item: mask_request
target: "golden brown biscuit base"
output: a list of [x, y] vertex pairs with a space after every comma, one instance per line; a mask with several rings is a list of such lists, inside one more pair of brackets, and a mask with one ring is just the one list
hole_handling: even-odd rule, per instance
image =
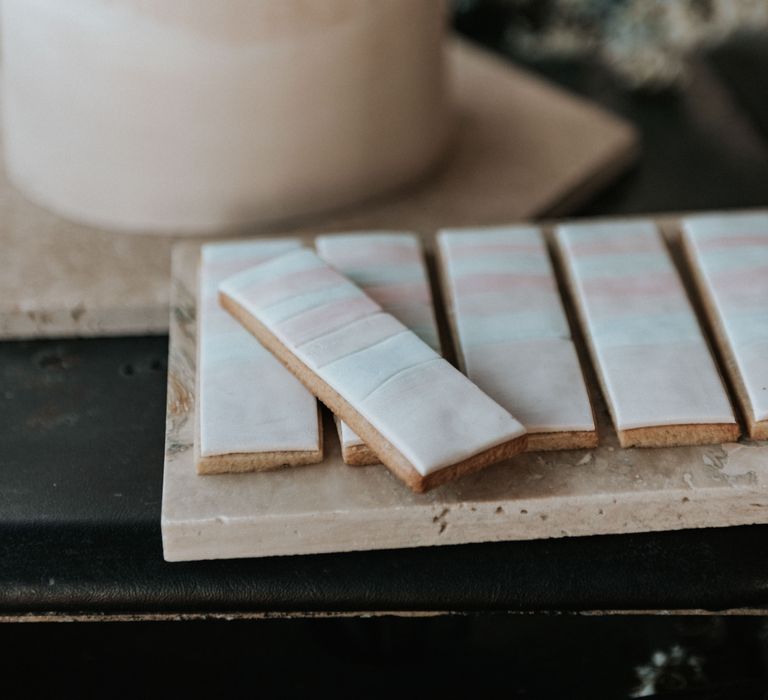
[[753, 422], [748, 425], [748, 431], [751, 438], [755, 440], [768, 440], [768, 421], [756, 421], [758, 422]]
[[248, 453], [235, 453], [201, 458], [196, 452], [196, 461], [197, 473], [201, 475], [207, 475], [266, 471], [295, 466], [302, 466], [316, 464], [322, 461], [322, 453], [318, 451], [285, 451], [260, 454]]
[[717, 310], [714, 299], [696, 260], [695, 252], [684, 235], [680, 235], [681, 246], [686, 263], [705, 313], [707, 323], [712, 333], [732, 389], [735, 394], [750, 437], [756, 440], [768, 440], [768, 421], [756, 421], [742, 375], [738, 367], [732, 347]]
[[527, 434], [494, 446], [471, 457], [424, 476], [417, 471], [406, 458], [379, 433], [377, 429], [360, 414], [337, 392], [310, 369], [278, 340], [266, 327], [233, 300], [220, 293], [220, 304], [236, 318], [300, 380], [304, 386], [320, 400], [337, 416], [344, 420], [376, 455], [383, 464], [415, 492], [420, 493], [518, 454], [526, 448]]
[[302, 451], [276, 451], [257, 453], [234, 453], [202, 457], [199, 452], [200, 437], [199, 439], [200, 426], [199, 419], [196, 420], [194, 450], [196, 469], [198, 474], [203, 475], [256, 472], [274, 470], [286, 467], [311, 465], [320, 463], [323, 459], [323, 440], [322, 419], [319, 406], [318, 407], [319, 450]]
[[738, 424], [679, 424], [675, 425], [646, 427], [617, 431], [620, 447], [673, 447], [685, 445], [694, 445], [717, 444], [725, 442], [732, 442], [738, 439], [740, 433]]
[[[620, 446], [624, 448], [633, 447], [673, 447], [691, 445], [716, 444], [737, 440], [740, 433], [738, 424], [685, 424], [658, 426], [652, 426], [622, 430], [616, 429]], [[577, 317], [583, 330], [588, 327], [570, 268], [563, 258], [560, 246], [556, 241], [554, 248], [556, 261], [561, 271]], [[611, 404], [607, 399], [609, 395], [591, 336], [585, 329], [583, 335], [604, 397], [615, 429], [616, 421]]]
[[[600, 444], [596, 427], [593, 431], [556, 431], [541, 433], [528, 433], [528, 441], [526, 452], [550, 451], [595, 448]], [[466, 364], [461, 346], [446, 272], [447, 266], [439, 244], [435, 244], [435, 252], [440, 290], [443, 300], [443, 306], [445, 310], [451, 339], [459, 367], [466, 375]], [[590, 407], [595, 427], [597, 423], [593, 405], [590, 398]]]
[[[234, 453], [211, 456], [202, 456], [199, 451], [200, 443], [200, 421], [201, 413], [198, 406], [195, 411], [194, 458], [197, 474], [204, 475], [255, 472], [273, 470], [291, 466], [302, 466], [320, 463], [323, 459], [323, 443], [322, 414], [318, 405], [317, 411], [319, 443], [317, 450], [301, 451], [276, 451], [256, 453]], [[200, 326], [198, 322], [196, 332], [196, 360], [195, 385], [195, 402], [200, 395]]]
[[589, 449], [598, 447], [599, 441], [597, 431], [558, 431], [539, 433], [528, 433], [528, 443], [527, 452], [566, 450], [585, 449]]
[[366, 444], [359, 444], [357, 445], [349, 445], [342, 448], [341, 452], [343, 461], [346, 465], [356, 467], [380, 465], [381, 461]]
[[341, 447], [342, 461], [349, 466], [369, 466], [381, 464], [380, 460], [370, 448], [363, 443], [345, 446], [342, 441], [342, 432], [341, 425], [343, 421], [334, 415], [334, 420], [337, 430]]
[[[599, 441], [596, 431], [585, 431], [571, 432], [561, 431], [563, 432], [539, 433], [528, 433], [528, 444], [525, 452], [585, 449], [590, 449], [598, 447]], [[378, 465], [382, 463], [374, 452], [365, 444], [342, 446], [342, 457], [345, 464], [356, 467]]]

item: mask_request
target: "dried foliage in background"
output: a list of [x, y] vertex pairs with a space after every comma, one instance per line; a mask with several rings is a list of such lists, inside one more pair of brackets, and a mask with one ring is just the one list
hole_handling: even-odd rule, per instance
[[686, 75], [686, 58], [691, 51], [720, 43], [737, 32], [765, 30], [768, 26], [768, 0], [454, 0], [454, 8], [459, 15], [491, 10], [495, 17], [504, 18], [504, 42], [514, 51], [531, 58], [592, 54], [612, 68], [632, 86], [653, 88], [667, 86], [684, 80]]

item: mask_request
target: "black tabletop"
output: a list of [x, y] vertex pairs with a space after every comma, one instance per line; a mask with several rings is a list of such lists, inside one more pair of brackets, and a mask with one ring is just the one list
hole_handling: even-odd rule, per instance
[[[167, 339], [162, 337], [0, 343], [0, 615], [127, 615], [296, 612], [437, 611], [721, 610], [768, 607], [768, 559], [763, 556], [768, 528], [760, 526], [293, 557], [170, 564], [163, 561], [160, 530]], [[618, 214], [760, 206], [768, 203], [768, 87], [760, 83], [768, 58], [759, 44], [721, 52], [696, 62], [691, 81], [683, 90], [652, 93], [628, 90], [604, 69], [588, 62], [537, 62], [529, 68], [628, 117], [643, 133], [643, 155], [637, 167], [575, 215]]]

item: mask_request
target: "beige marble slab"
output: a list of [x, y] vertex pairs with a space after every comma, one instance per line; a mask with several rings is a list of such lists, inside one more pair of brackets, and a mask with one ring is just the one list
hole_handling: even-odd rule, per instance
[[[194, 272], [199, 249], [194, 243], [178, 246], [174, 256], [170, 337], [168, 415], [162, 511], [162, 529], [165, 558], [170, 561], [263, 556], [376, 549], [724, 526], [768, 522], [768, 444], [749, 441], [702, 447], [650, 449], [620, 449], [590, 366], [585, 374], [595, 402], [601, 446], [597, 449], [526, 454], [420, 496], [412, 493], [381, 467], [348, 467], [342, 463], [332, 420], [325, 416], [327, 456], [322, 464], [257, 474], [197, 476], [193, 460], [195, 324]], [[659, 220], [676, 253], [677, 219]], [[431, 249], [433, 238], [427, 235], [424, 243]]]
[[[441, 227], [501, 222], [561, 212], [579, 203], [613, 178], [631, 162], [637, 151], [637, 133], [624, 121], [521, 70], [482, 51], [457, 41], [450, 52], [455, 74], [455, 97], [460, 118], [456, 138], [440, 169], [420, 185], [363, 206], [300, 222], [300, 229], [317, 232], [366, 228], [412, 229], [425, 232]], [[0, 277], [0, 338], [164, 333], [168, 327], [170, 250], [175, 240], [165, 237], [108, 233], [67, 222], [25, 200], [0, 173], [0, 248], [3, 252], [3, 271]]]

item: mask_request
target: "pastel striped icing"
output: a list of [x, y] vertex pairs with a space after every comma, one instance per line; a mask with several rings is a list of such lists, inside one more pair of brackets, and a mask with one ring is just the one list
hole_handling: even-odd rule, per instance
[[592, 431], [596, 428], [581, 369], [557, 288], [551, 263], [540, 229], [533, 227], [493, 227], [476, 229], [444, 230], [438, 236], [441, 264], [461, 365], [467, 376], [519, 419], [530, 433], [565, 431]]
[[[432, 348], [439, 352], [439, 336], [433, 308], [431, 291], [419, 240], [414, 234], [405, 232], [373, 232], [318, 236], [314, 243], [319, 256], [362, 289], [386, 311], [410, 329]], [[339, 434], [342, 445], [346, 447], [358, 446], [364, 443], [345, 422], [339, 421]]]
[[317, 401], [288, 370], [227, 312], [218, 304], [218, 286], [222, 280], [271, 258], [299, 248], [298, 240], [274, 240], [207, 244], [202, 247], [200, 269], [198, 306], [199, 452], [202, 458], [237, 453], [255, 454], [282, 451], [316, 451], [320, 449]]
[[[300, 250], [280, 257], [224, 280], [219, 290], [266, 327], [285, 347], [343, 398], [410, 462], [418, 473], [424, 476], [525, 434], [523, 426], [416, 335], [350, 281], [309, 250]], [[275, 311], [292, 299], [300, 299], [304, 310], [286, 319]], [[331, 299], [326, 296], [326, 291], [335, 288], [344, 289]]]
[[602, 379], [606, 399], [617, 430], [669, 425], [700, 424], [734, 424], [735, 419], [721, 380], [681, 281], [658, 230], [651, 221], [563, 224], [556, 229], [556, 241], [571, 281], [583, 328]]
[[702, 215], [683, 219], [683, 234], [712, 301], [717, 318], [744, 384], [753, 417], [757, 421], [768, 421], [768, 214], [749, 213], [726, 215]]

